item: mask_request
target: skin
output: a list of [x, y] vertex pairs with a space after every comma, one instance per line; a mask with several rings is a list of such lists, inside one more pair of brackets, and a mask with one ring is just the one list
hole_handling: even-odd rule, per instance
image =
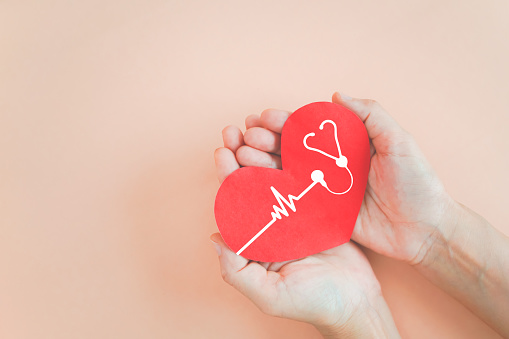
[[354, 244], [350, 243], [295, 261], [279, 263], [263, 263], [250, 261], [230, 251], [217, 232], [210, 237], [215, 243], [219, 257], [223, 279], [250, 299], [263, 312], [267, 314], [311, 323], [326, 337], [332, 338], [349, 336], [356, 337], [397, 337], [397, 331], [387, 306], [381, 294], [380, 286], [363, 252]]
[[[414, 139], [375, 100], [355, 99], [335, 92], [332, 101], [351, 110], [364, 122], [370, 139], [371, 153], [371, 164], [365, 195], [352, 236], [354, 241], [383, 255], [409, 263], [425, 276], [463, 303], [503, 335], [509, 335], [509, 329], [503, 318], [509, 311], [509, 283], [508, 278], [509, 262], [500, 259], [509, 257], [509, 239], [493, 228], [485, 220], [451, 198], [420, 150]], [[369, 263], [359, 248], [352, 242], [297, 261], [282, 263], [264, 263], [250, 262], [232, 252], [224, 243], [218, 233], [211, 236], [218, 252], [224, 279], [253, 301], [265, 313], [311, 323], [326, 337], [400, 337]], [[217, 172], [220, 182], [241, 166], [255, 166], [281, 168], [280, 147], [280, 133], [291, 112], [270, 109], [264, 111], [261, 116], [251, 115], [246, 118], [246, 131], [243, 135], [238, 127], [228, 126], [223, 131], [224, 147], [216, 150], [215, 157]]]

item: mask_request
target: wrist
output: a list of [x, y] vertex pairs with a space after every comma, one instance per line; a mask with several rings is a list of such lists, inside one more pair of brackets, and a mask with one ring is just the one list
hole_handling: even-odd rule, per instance
[[485, 263], [477, 260], [484, 257], [478, 253], [479, 249], [475, 248], [474, 244], [479, 242], [482, 238], [489, 237], [491, 226], [481, 217], [461, 204], [451, 198], [439, 223], [436, 227], [436, 231], [430, 237], [428, 250], [423, 256], [421, 261], [414, 267], [421, 271], [431, 271], [440, 269], [443, 265], [450, 265], [460, 259], [465, 265], [468, 261], [468, 267], [473, 274], [482, 269]]
[[437, 238], [424, 258], [415, 268], [429, 280], [465, 305], [487, 323], [504, 336], [509, 335], [509, 330], [505, 316], [509, 311], [509, 305], [506, 301], [509, 294], [509, 278], [506, 273], [509, 268], [508, 262], [500, 258], [509, 258], [509, 239], [494, 228], [481, 216], [456, 201], [451, 208], [440, 230], [441, 236]]
[[433, 264], [439, 256], [443, 255], [444, 251], [448, 250], [451, 244], [458, 226], [462, 224], [462, 221], [465, 217], [465, 212], [460, 204], [450, 197], [451, 196], [446, 195], [442, 204], [443, 208], [440, 217], [436, 218], [432, 224], [425, 225], [423, 228], [428, 228], [429, 230], [424, 239], [417, 257], [415, 259], [411, 264], [418, 270]]
[[324, 338], [328, 339], [339, 338], [399, 338], [399, 334], [396, 327], [389, 308], [381, 293], [382, 292], [378, 292], [368, 298], [359, 306], [355, 310], [346, 320], [327, 325], [314, 325]]

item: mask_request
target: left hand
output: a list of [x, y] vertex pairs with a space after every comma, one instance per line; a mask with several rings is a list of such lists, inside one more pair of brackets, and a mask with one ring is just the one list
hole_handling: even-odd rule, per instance
[[218, 232], [210, 237], [215, 243], [218, 252], [223, 279], [247, 297], [263, 312], [270, 315], [302, 321], [312, 324], [324, 335], [352, 334], [361, 331], [364, 313], [370, 310], [381, 296], [380, 286], [367, 259], [360, 249], [351, 242], [299, 260], [279, 263], [261, 263], [248, 260], [230, 250]]
[[[367, 259], [358, 246], [351, 242], [298, 260], [278, 263], [266, 263], [250, 261], [236, 254], [227, 247], [219, 233], [210, 236], [216, 247], [219, 257], [223, 279], [247, 297], [266, 314], [302, 321], [312, 324], [324, 335], [334, 337], [342, 335], [391, 336], [399, 337], [387, 306], [381, 292], [381, 288]], [[254, 134], [248, 130], [254, 128], [257, 133], [266, 131], [265, 139], [249, 140], [250, 145], [260, 143], [259, 149], [244, 145], [244, 137], [238, 128], [230, 126], [223, 130], [224, 147], [216, 150], [215, 157], [217, 171], [220, 182], [241, 166], [237, 160], [241, 159], [243, 165], [248, 165], [280, 168], [279, 146], [273, 142], [279, 138], [278, 132], [259, 128], [261, 124], [259, 117], [249, 116], [246, 120], [246, 138]], [[267, 149], [270, 144], [273, 149]]]

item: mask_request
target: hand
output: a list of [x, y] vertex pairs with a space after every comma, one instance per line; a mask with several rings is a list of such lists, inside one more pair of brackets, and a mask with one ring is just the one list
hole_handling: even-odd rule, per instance
[[355, 241], [381, 254], [413, 264], [421, 263], [437, 239], [450, 231], [442, 228], [449, 224], [444, 220], [450, 216], [454, 201], [449, 195], [420, 150], [412, 136], [402, 128], [397, 123], [378, 103], [372, 100], [356, 99], [335, 92], [331, 100], [353, 111], [365, 124], [371, 142], [371, 163], [365, 195], [352, 236]]
[[509, 327], [507, 323], [509, 288], [508, 281], [509, 263], [504, 259], [509, 257], [509, 239], [494, 228], [483, 218], [451, 198], [419, 149], [413, 138], [397, 124], [379, 104], [371, 100], [354, 99], [335, 93], [331, 101], [353, 110], [364, 123], [373, 146], [371, 164], [365, 196], [352, 237], [356, 241], [377, 252], [415, 265], [416, 269], [432, 282], [457, 299], [505, 337], [509, 337]]
[[380, 318], [386, 319], [395, 332], [395, 326], [387, 306], [381, 294], [380, 286], [365, 256], [359, 248], [351, 242], [299, 260], [277, 263], [264, 263], [249, 261], [230, 250], [222, 239], [218, 232], [211, 236], [218, 252], [223, 279], [247, 297], [263, 312], [269, 315], [287, 318], [312, 324], [326, 337], [340, 337], [351, 335], [356, 337], [364, 334], [367, 338], [375, 334], [380, 337], [391, 332], [383, 328], [388, 325], [381, 324]]
[[[219, 256], [222, 275], [225, 281], [237, 289], [251, 300], [266, 314], [307, 322], [314, 325], [324, 336], [335, 337], [350, 335], [372, 337], [399, 337], [390, 312], [382, 296], [380, 286], [367, 259], [360, 249], [351, 242], [299, 260], [277, 263], [265, 263], [250, 261], [232, 252], [217, 232], [211, 236]], [[247, 132], [244, 137], [238, 128], [230, 126], [223, 130], [224, 148], [216, 149], [215, 156], [218, 175], [221, 182], [232, 172], [242, 165], [280, 168], [279, 145], [281, 128], [289, 114], [288, 112], [268, 110], [261, 117], [251, 116], [246, 119]]]

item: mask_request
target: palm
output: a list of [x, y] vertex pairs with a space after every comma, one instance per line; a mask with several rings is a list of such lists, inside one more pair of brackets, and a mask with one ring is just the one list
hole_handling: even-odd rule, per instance
[[398, 145], [397, 154], [389, 153], [375, 153], [372, 158], [367, 187], [353, 235], [353, 239], [379, 253], [412, 263], [417, 263], [421, 258], [425, 249], [426, 240], [431, 236], [442, 215], [447, 198], [444, 188], [418, 149], [412, 138]]
[[[360, 249], [352, 243], [347, 243], [340, 246], [299, 260], [283, 263], [259, 263], [267, 269], [266, 280], [263, 286], [264, 293], [253, 300], [265, 313], [327, 326], [331, 324], [340, 324], [347, 321], [355, 311], [365, 304], [370, 297], [366, 294], [370, 292], [377, 293], [380, 288], [368, 261]], [[245, 279], [256, 279], [257, 272], [253, 269], [253, 276]]]

